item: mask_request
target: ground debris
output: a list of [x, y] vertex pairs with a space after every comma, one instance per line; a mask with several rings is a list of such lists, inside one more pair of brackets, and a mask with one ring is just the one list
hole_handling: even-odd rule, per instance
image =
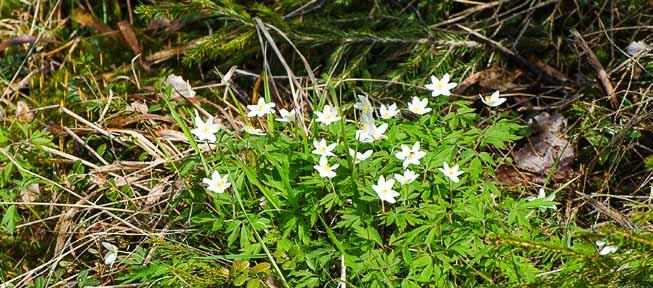
[[524, 74], [522, 69], [510, 69], [498, 66], [493, 66], [489, 68], [472, 74], [468, 77], [457, 87], [455, 91], [457, 94], [461, 94], [469, 87], [478, 83], [483, 88], [491, 90], [496, 90], [505, 91], [518, 86], [514, 81]]
[[534, 117], [533, 126], [535, 133], [528, 138], [527, 144], [514, 152], [514, 162], [518, 168], [533, 173], [534, 178], [532, 180], [536, 182], [543, 182], [549, 173], [551, 169], [555, 167], [556, 171], [552, 174], [553, 179], [566, 179], [571, 175], [574, 156], [573, 148], [562, 131], [566, 125], [567, 119], [558, 113], [551, 114], [544, 112]]

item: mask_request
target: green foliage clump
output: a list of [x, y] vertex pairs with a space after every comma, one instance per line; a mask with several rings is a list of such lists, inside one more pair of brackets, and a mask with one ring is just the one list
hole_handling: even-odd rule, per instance
[[[493, 170], [509, 159], [493, 157], [488, 151], [504, 148], [521, 137], [517, 135], [523, 127], [502, 113], [483, 118], [465, 101], [450, 101], [445, 97], [429, 98], [434, 112], [416, 117], [403, 109], [403, 116], [384, 121], [388, 126], [384, 140], [361, 144], [356, 137], [357, 124], [344, 120], [360, 118], [350, 105], [339, 106], [345, 117], [329, 126], [312, 120], [307, 138], [298, 123], [274, 123], [268, 115], [267, 136], [240, 134], [225, 129], [217, 133], [218, 140], [207, 154], [190, 157], [180, 164], [181, 176], [188, 180], [189, 188], [178, 196], [179, 220], [188, 221], [201, 232], [185, 240], [194, 243], [210, 243], [222, 248], [217, 259], [251, 259], [259, 263], [270, 263], [275, 280], [291, 287], [311, 287], [336, 286], [341, 282], [366, 287], [434, 287], [531, 284], [552, 282], [559, 278], [537, 276], [558, 268], [556, 275], [577, 275], [589, 272], [598, 263], [608, 268], [622, 261], [646, 265], [622, 251], [614, 259], [609, 255], [599, 256], [591, 235], [566, 234], [549, 230], [555, 211], [556, 202], [542, 198], [533, 200], [504, 193], [495, 185]], [[402, 145], [412, 146], [418, 140], [426, 154], [419, 164], [407, 167], [418, 174], [417, 181], [404, 185], [393, 185], [400, 195], [393, 204], [381, 201], [372, 187], [382, 175], [389, 179], [405, 170], [396, 155]], [[175, 273], [180, 279], [167, 279], [169, 287], [190, 282], [192, 286], [215, 285], [219, 282], [207, 283], [196, 277], [209, 270], [178, 266], [181, 259], [190, 257], [164, 253], [158, 264], [144, 267], [137, 266], [123, 277], [133, 282], [144, 274], [171, 269], [187, 269], [187, 274]], [[339, 164], [334, 178], [323, 178], [313, 169], [320, 157], [313, 152], [313, 139], [323, 139], [330, 143], [337, 143], [329, 165]], [[212, 170], [228, 176], [231, 187], [224, 193], [209, 192], [200, 184]], [[463, 174], [457, 183], [444, 176], [439, 169], [445, 162], [462, 167]], [[372, 156], [356, 164], [348, 149], [360, 152], [372, 149]], [[616, 282], [636, 276], [623, 274], [609, 279]], [[239, 287], [243, 281], [229, 282]], [[203, 163], [207, 163], [208, 171], [203, 172]], [[317, 102], [315, 111], [321, 111]]]

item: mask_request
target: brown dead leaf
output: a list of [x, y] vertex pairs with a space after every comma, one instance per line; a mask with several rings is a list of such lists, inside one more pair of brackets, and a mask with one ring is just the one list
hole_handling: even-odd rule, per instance
[[536, 66], [540, 69], [546, 74], [551, 77], [557, 79], [562, 82], [565, 82], [569, 80], [567, 76], [554, 67], [544, 62], [536, 56], [534, 55], [529, 55], [528, 57], [528, 61]]
[[103, 23], [98, 19], [84, 11], [80, 9], [75, 9], [72, 14], [72, 19], [76, 22], [83, 26], [86, 26], [90, 27], [96, 31], [102, 33], [107, 33], [116, 32], [112, 28], [107, 25]]
[[149, 111], [148, 105], [144, 102], [138, 101], [134, 101], [126, 107], [126, 110], [145, 114], [146, 113]]
[[181, 141], [187, 141], [187, 140], [186, 136], [182, 132], [175, 130], [165, 129], [161, 129], [163, 130], [158, 130], [156, 131], [156, 135], [161, 138], [163, 138]]
[[459, 84], [455, 91], [456, 94], [461, 94], [469, 87], [475, 84], [480, 84], [478, 85], [489, 90], [496, 90], [503, 91], [508, 90], [517, 86], [518, 85], [513, 82], [523, 74], [523, 70], [519, 69], [510, 70], [504, 67], [497, 66], [493, 66], [485, 70], [472, 74]]
[[32, 121], [34, 117], [34, 112], [32, 112], [29, 106], [23, 101], [18, 101], [16, 105], [16, 117], [18, 121], [26, 123]]
[[174, 47], [159, 51], [149, 55], [145, 58], [148, 63], [156, 64], [180, 55], [186, 52], [187, 50], [197, 46], [200, 41], [198, 40], [194, 40], [185, 45]]
[[126, 43], [128, 44], [135, 54], [138, 54], [142, 52], [142, 47], [139, 42], [134, 29], [132, 25], [127, 21], [121, 21], [118, 23], [118, 27]]
[[505, 166], [500, 166], [496, 169], [495, 174], [498, 180], [505, 184], [512, 185], [526, 185], [529, 183], [529, 179], [533, 177], [528, 173], [524, 173], [521, 171], [519, 171], [511, 166], [507, 166], [503, 165]]
[[527, 144], [523, 147], [514, 152], [514, 160], [517, 167], [537, 175], [533, 180], [537, 182], [542, 182], [552, 168], [557, 164], [557, 169], [553, 174], [553, 179], [566, 179], [571, 175], [574, 156], [573, 148], [562, 131], [566, 125], [567, 119], [558, 113], [550, 114], [544, 112], [534, 117], [534, 125], [535, 133], [529, 137]]
[[35, 202], [37, 198], [40, 194], [40, 190], [39, 185], [38, 183], [33, 183], [27, 186], [25, 190], [21, 191], [21, 197], [22, 201], [26, 203], [30, 203]]
[[175, 20], [171, 21], [165, 17], [161, 17], [154, 20], [149, 23], [147, 28], [151, 30], [157, 30], [163, 28], [165, 28], [166, 32], [170, 33], [175, 32], [179, 30], [184, 26], [183, 22], [179, 20]]
[[164, 122], [169, 123], [174, 123], [174, 120], [166, 117], [154, 114], [145, 113], [141, 114], [126, 116], [119, 116], [112, 119], [108, 122], [108, 127], [117, 128], [121, 128], [127, 126], [131, 124], [140, 122], [146, 120], [151, 120]]
[[164, 190], [167, 186], [171, 186], [168, 180], [171, 176], [159, 180], [155, 186], [149, 191], [148, 196], [145, 200], [145, 207], [149, 207], [157, 203], [161, 198], [163, 196], [167, 194]]
[[[68, 240], [71, 235], [73, 226], [75, 223], [74, 219], [76, 214], [81, 208], [74, 207], [70, 207], [59, 219], [56, 225], [54, 230], [57, 235], [56, 244], [54, 252], [55, 255], [59, 254], [63, 249], [68, 241]], [[88, 195], [83, 198], [78, 200], [75, 204], [77, 205], [81, 205], [99, 193], [100, 189], [96, 189]]]

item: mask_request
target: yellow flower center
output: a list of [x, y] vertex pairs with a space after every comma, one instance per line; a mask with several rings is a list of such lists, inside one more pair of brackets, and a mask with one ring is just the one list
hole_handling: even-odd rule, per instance
[[436, 82], [438, 83], [435, 83], [435, 88], [438, 89], [444, 89], [445, 87], [444, 83], [440, 82]]

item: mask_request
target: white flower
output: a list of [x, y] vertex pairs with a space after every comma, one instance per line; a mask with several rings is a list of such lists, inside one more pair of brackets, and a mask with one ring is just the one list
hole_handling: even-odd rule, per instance
[[447, 72], [441, 79], [437, 79], [435, 76], [431, 76], [431, 84], [426, 84], [425, 86], [427, 89], [432, 91], [432, 96], [435, 97], [441, 95], [446, 96], [450, 96], [450, 90], [454, 88], [458, 84], [451, 82], [449, 82], [450, 78], [449, 74]]
[[370, 113], [365, 113], [361, 115], [361, 129], [356, 130], [355, 137], [358, 140], [362, 142], [363, 141], [368, 138], [369, 138], [368, 134], [371, 127], [375, 125], [375, 122], [372, 114]]
[[211, 177], [212, 178], [205, 178], [201, 181], [207, 185], [207, 190], [218, 193], [222, 193], [228, 188], [232, 185], [228, 181], [228, 175], [223, 176], [222, 177], [218, 171], [213, 171]]
[[173, 88], [173, 92], [178, 96], [183, 96], [189, 98], [195, 97], [196, 93], [192, 88], [188, 81], [181, 78], [183, 77], [172, 74], [167, 77], [166, 82], [169, 86], [170, 84]]
[[212, 143], [216, 141], [215, 133], [219, 131], [220, 129], [219, 125], [213, 123], [213, 117], [209, 117], [206, 122], [202, 121], [196, 110], [194, 120], [196, 128], [191, 130], [190, 132], [197, 137], [199, 141], [206, 140]]
[[439, 172], [440, 171], [453, 182], [455, 183], [459, 182], [459, 180], [458, 176], [459, 176], [465, 172], [459, 170], [459, 166], [455, 165], [452, 167], [449, 166], [448, 163], [444, 162], [442, 168], [438, 168]]
[[600, 240], [595, 242], [598, 248], [601, 248], [601, 250], [599, 250], [599, 255], [605, 255], [613, 253], [617, 251], [618, 247], [614, 245], [609, 245], [605, 246], [607, 242], [603, 241]]
[[285, 109], [281, 109], [280, 111], [279, 109], [280, 118], [276, 118], [275, 120], [281, 122], [293, 122], [296, 118], [296, 110], [294, 109], [288, 111]]
[[500, 96], [500, 92], [497, 90], [489, 96], [484, 96], [480, 95], [482, 102], [488, 106], [492, 107], [496, 107], [504, 103], [507, 99], [505, 98], [501, 98]]
[[599, 251], [599, 255], [605, 255], [616, 252], [618, 248], [616, 248], [618, 247], [613, 245], [610, 245], [606, 246]]
[[396, 103], [394, 103], [389, 106], [387, 106], [384, 104], [382, 104], [379, 111], [380, 113], [380, 117], [383, 119], [389, 119], [395, 117], [399, 112], [398, 108]]
[[464, 173], [462, 172], [464, 171], [460, 171], [458, 165], [454, 165], [453, 167], [449, 167], [448, 163], [444, 162], [443, 164], [443, 168], [438, 168], [441, 172], [453, 182], [455, 183], [459, 182], [459, 180], [458, 176]]
[[257, 104], [255, 105], [247, 105], [247, 107], [250, 111], [247, 115], [248, 117], [252, 117], [256, 116], [261, 117], [275, 112], [274, 111], [275, 104], [274, 102], [266, 103], [264, 98], [259, 98]]
[[118, 253], [118, 248], [114, 245], [110, 243], [106, 242], [101, 242], [102, 246], [106, 249], [107, 249], [107, 253], [104, 256], [104, 264], [107, 265], [112, 265], [115, 261], [117, 259]]
[[[545, 192], [544, 188], [540, 188], [538, 192], [538, 196], [532, 196], [527, 198], [527, 201], [533, 201], [538, 199], [542, 199], [546, 201], [554, 201], [555, 197], [555, 193], [551, 193], [551, 194], [547, 196]], [[547, 209], [556, 209], [556, 204], [551, 204], [553, 205], [549, 205], [541, 207], [540, 206], [540, 211], [544, 212]]]
[[353, 149], [350, 148], [349, 151], [350, 156], [354, 159], [355, 163], [356, 164], [357, 164], [367, 159], [373, 154], [373, 150], [368, 150], [363, 153], [357, 152]]
[[626, 48], [626, 51], [629, 55], [634, 56], [638, 55], [640, 53], [650, 48], [649, 47], [644, 41], [633, 41], [635, 42], [631, 42]]
[[316, 121], [321, 123], [325, 125], [328, 125], [341, 119], [341, 118], [338, 114], [338, 109], [329, 105], [325, 105], [322, 112], [318, 111], [314, 112], [317, 117]]
[[315, 138], [313, 141], [313, 145], [315, 149], [311, 153], [323, 156], [335, 156], [335, 154], [331, 152], [333, 151], [337, 144], [338, 143], [332, 143], [334, 144], [327, 145], [326, 141], [323, 137], [319, 142]]
[[335, 164], [331, 166], [330, 166], [328, 162], [328, 158], [325, 156], [321, 156], [320, 160], [319, 161], [319, 165], [315, 165], [314, 168], [319, 173], [320, 177], [331, 178], [332, 178], [336, 176], [336, 172], [334, 170], [338, 168], [340, 164]]
[[401, 147], [401, 151], [395, 154], [395, 155], [399, 160], [403, 160], [403, 169], [407, 168], [411, 164], [419, 165], [420, 161], [419, 160], [424, 157], [426, 153], [420, 150], [420, 143], [418, 140], [412, 147], [412, 148], [406, 145], [402, 144]]
[[375, 124], [369, 125], [363, 129], [356, 131], [356, 137], [360, 142], [364, 143], [368, 143], [385, 139], [388, 138], [384, 134], [388, 127], [387, 123], [384, 123], [377, 127]]
[[246, 124], [243, 128], [244, 131], [249, 134], [253, 135], [257, 135], [262, 136], [260, 135], [265, 135], [265, 133], [263, 130], [254, 127], [249, 124]]
[[377, 194], [380, 199], [389, 203], [395, 203], [395, 197], [401, 195], [394, 190], [393, 191], [393, 186], [396, 180], [392, 179], [389, 179], [386, 181], [385, 177], [381, 175], [378, 180], [376, 185], [372, 185], [372, 188]]
[[431, 112], [433, 110], [429, 107], [427, 107], [428, 103], [428, 99], [421, 99], [421, 100], [417, 97], [412, 97], [412, 102], [408, 104], [408, 110], [416, 114], [421, 115]]
[[398, 181], [401, 185], [409, 184], [416, 180], [418, 176], [412, 170], [406, 169], [403, 175], [399, 174], [394, 174], [394, 179]]
[[367, 96], [363, 95], [358, 95], [359, 102], [358, 102], [354, 104], [354, 108], [358, 110], [361, 110], [363, 114], [369, 113], [373, 111], [373, 107], [370, 102]]

